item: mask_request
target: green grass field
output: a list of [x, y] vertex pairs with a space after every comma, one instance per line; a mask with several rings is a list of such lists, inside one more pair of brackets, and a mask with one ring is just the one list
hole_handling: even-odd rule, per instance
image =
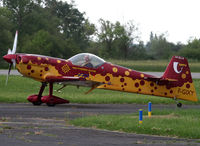
[[[171, 60], [116, 60], [112, 59], [110, 60], [106, 60], [108, 61], [114, 64], [115, 64], [129, 68], [140, 71], [149, 71], [160, 72], [164, 72], [166, 68], [170, 61]], [[200, 72], [200, 62], [198, 62], [193, 60], [189, 61], [191, 60], [187, 61], [189, 62], [189, 67], [190, 65], [191, 72]]]
[[132, 133], [145, 134], [158, 135], [175, 137], [188, 138], [196, 139], [200, 139], [200, 111], [198, 110], [191, 110], [187, 109], [185, 110], [181, 109], [177, 110], [155, 111], [153, 111], [153, 115], [150, 119], [147, 115], [147, 112], [144, 112], [143, 123], [139, 125], [139, 120], [138, 113], [136, 113], [125, 115], [99, 115], [81, 118], [70, 121], [66, 121], [75, 126], [90, 127], [100, 129], [108, 129], [106, 130], [125, 132]]
[[[90, 93], [86, 95], [85, 92], [86, 92], [91, 88], [81, 87], [78, 90], [76, 86], [67, 86], [67, 87], [63, 89], [61, 93], [55, 92], [54, 90], [54, 95], [70, 100], [70, 102], [75, 103], [134, 103], [145, 104], [149, 102], [150, 101], [155, 104], [175, 104], [175, 101], [171, 99], [146, 95], [136, 94], [124, 92], [114, 91], [109, 90], [97, 89], [94, 90]], [[6, 76], [1, 74], [0, 79], [0, 102], [5, 102], [9, 103], [16, 102], [28, 102], [27, 99], [28, 96], [34, 94], [38, 94], [41, 84], [41, 83], [28, 78], [23, 77], [19, 76], [10, 76], [8, 81], [8, 85], [6, 87], [5, 84]], [[199, 89], [200, 91], [200, 80], [196, 79], [194, 81], [198, 97], [200, 98]], [[182, 101], [183, 104], [200, 104], [200, 101], [196, 102], [194, 102]], [[47, 86], [43, 95], [48, 95], [48, 88]], [[55, 90], [61, 87], [60, 85], [55, 84], [54, 89]]]
[[[192, 138], [200, 138], [200, 130], [199, 126], [200, 120], [200, 110], [185, 110], [179, 110], [171, 111], [173, 110], [163, 111], [153, 111], [153, 115], [151, 119], [146, 116], [144, 116], [143, 124], [141, 125], [138, 124], [138, 112], [130, 115], [107, 115], [88, 117], [71, 121], [66, 121], [73, 125], [80, 126], [98, 128], [119, 131], [148, 134], [160, 135], [177, 137]], [[75, 103], [131, 103], [146, 104], [150, 101], [154, 104], [175, 104], [175, 101], [171, 99], [161, 97], [157, 97], [137, 94], [106, 90], [96, 89], [87, 95], [83, 94], [89, 90], [89, 88], [81, 87], [78, 89], [74, 86], [68, 86], [60, 93], [54, 91], [54, 95], [70, 100], [70, 102]], [[27, 102], [27, 96], [38, 93], [40, 88], [40, 83], [31, 79], [18, 76], [9, 76], [8, 86], [5, 86], [6, 75], [0, 75], [0, 102], [8, 103], [23, 102]], [[199, 92], [200, 86], [200, 79], [195, 79], [194, 81], [198, 97], [200, 98]], [[200, 101], [196, 102], [197, 103], [192, 102], [182, 101], [183, 104], [200, 104]], [[48, 95], [48, 89], [47, 87], [43, 95]], [[54, 89], [58, 89], [60, 86], [56, 84]], [[145, 110], [144, 115], [148, 115]]]

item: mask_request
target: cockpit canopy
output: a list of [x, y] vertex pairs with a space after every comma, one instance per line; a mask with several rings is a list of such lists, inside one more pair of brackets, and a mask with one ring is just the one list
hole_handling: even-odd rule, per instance
[[99, 57], [93, 54], [87, 53], [82, 53], [78, 54], [68, 59], [72, 62], [72, 64], [80, 66], [92, 68], [97, 68], [102, 65], [105, 61]]

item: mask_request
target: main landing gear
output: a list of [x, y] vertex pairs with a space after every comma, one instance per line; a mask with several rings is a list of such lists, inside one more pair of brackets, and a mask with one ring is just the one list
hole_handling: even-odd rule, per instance
[[42, 105], [40, 104], [45, 103], [49, 106], [55, 106], [57, 104], [69, 103], [69, 101], [55, 96], [53, 96], [53, 84], [51, 81], [49, 84], [49, 95], [45, 96], [42, 96], [42, 94], [44, 90], [47, 85], [48, 84], [43, 82], [41, 87], [40, 88], [39, 94], [30, 95], [27, 99], [30, 103], [31, 101], [33, 105]]

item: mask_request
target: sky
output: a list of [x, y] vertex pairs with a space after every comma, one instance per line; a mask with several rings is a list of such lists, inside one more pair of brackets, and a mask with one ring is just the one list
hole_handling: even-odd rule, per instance
[[[158, 35], [165, 33], [168, 41], [175, 43], [179, 42], [186, 43], [190, 40], [195, 38], [200, 39], [200, 0], [74, 0], [76, 9], [78, 8], [80, 12], [86, 12], [85, 17], [89, 19], [91, 23], [98, 24], [99, 19], [101, 18], [105, 20], [108, 20], [114, 23], [119, 20], [123, 24], [131, 20], [133, 20], [138, 27], [140, 32], [140, 36], [141, 40], [145, 42], [149, 41], [150, 32], [156, 33]], [[69, 2], [72, 0], [62, 0]]]

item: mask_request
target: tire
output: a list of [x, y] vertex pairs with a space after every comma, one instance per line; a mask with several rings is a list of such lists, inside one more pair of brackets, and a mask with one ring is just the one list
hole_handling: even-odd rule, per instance
[[182, 107], [182, 103], [178, 103], [177, 106], [179, 108], [181, 108]]
[[35, 101], [37, 102], [33, 102], [31, 103], [35, 106], [40, 106], [42, 103], [42, 101]]
[[46, 103], [46, 105], [50, 107], [53, 107], [57, 104], [51, 103]]

